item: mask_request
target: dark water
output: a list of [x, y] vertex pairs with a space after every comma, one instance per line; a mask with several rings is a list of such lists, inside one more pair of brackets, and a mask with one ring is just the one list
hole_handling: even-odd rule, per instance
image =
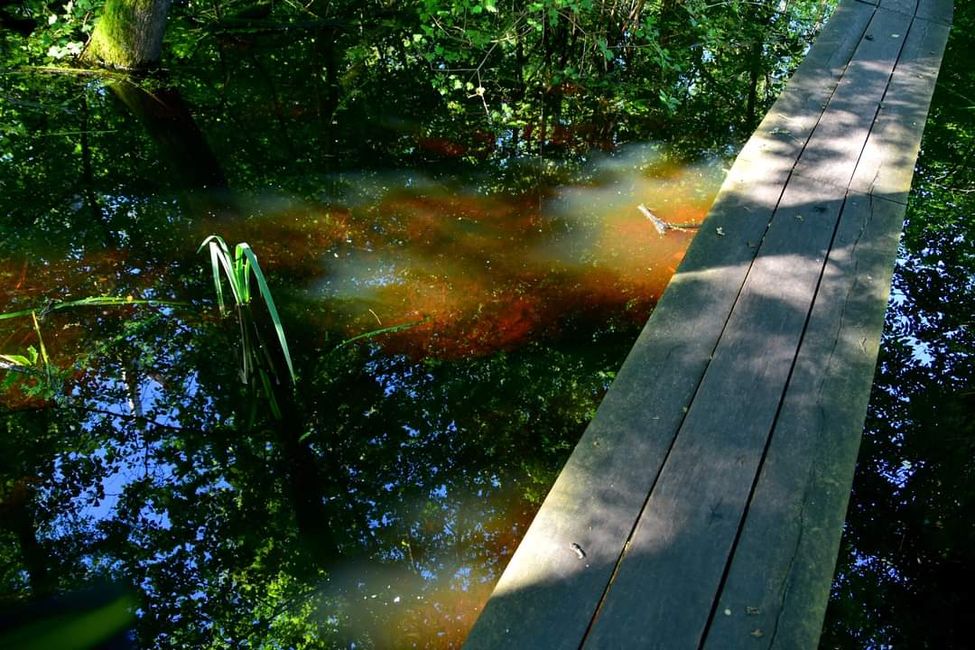
[[972, 329], [975, 300], [975, 166], [971, 165], [975, 142], [975, 69], [972, 58], [975, 10], [971, 3], [956, 2], [954, 23], [925, 132], [914, 180], [879, 360], [838, 567], [822, 642], [823, 648], [971, 648], [975, 645], [970, 616], [975, 607], [975, 342]]
[[[462, 639], [693, 236], [693, 228], [658, 234], [639, 206], [672, 223], [692, 226], [703, 217], [723, 177], [723, 169], [802, 53], [821, 3], [793, 3], [792, 14], [713, 12], [693, 29], [664, 33], [673, 51], [670, 64], [610, 53], [592, 79], [563, 75], [536, 87], [505, 81], [510, 60], [491, 61], [487, 91], [452, 86], [456, 74], [404, 49], [403, 26], [337, 31], [335, 25], [286, 29], [202, 30], [177, 11], [171, 22], [169, 74], [139, 83], [9, 68], [3, 76], [0, 285], [0, 429], [0, 578], [5, 608], [34, 604], [39, 616], [94, 608], [105, 616], [134, 607], [133, 634], [140, 647], [451, 647]], [[262, 305], [220, 316], [202, 240], [213, 233], [252, 246], [268, 278], [298, 378], [291, 389], [271, 319]], [[242, 322], [258, 343], [250, 360], [262, 370], [242, 380]], [[520, 66], [551, 74], [553, 63], [522, 52]], [[4, 36], [7, 61], [19, 61], [14, 36]]]

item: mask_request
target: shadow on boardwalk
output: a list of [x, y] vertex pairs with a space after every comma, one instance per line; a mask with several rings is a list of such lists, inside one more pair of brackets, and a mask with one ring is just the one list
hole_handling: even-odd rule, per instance
[[873, 372], [906, 197], [950, 19], [932, 21], [930, 7], [917, 13], [901, 1], [894, 10], [853, 1], [842, 4], [787, 88], [740, 155], [698, 236], [511, 562], [468, 641], [468, 647], [739, 647], [815, 647], [820, 633]]

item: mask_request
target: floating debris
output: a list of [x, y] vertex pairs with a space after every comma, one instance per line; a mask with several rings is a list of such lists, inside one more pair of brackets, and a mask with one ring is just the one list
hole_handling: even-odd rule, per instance
[[661, 235], [665, 234], [668, 230], [683, 231], [693, 230], [700, 227], [700, 224], [673, 224], [666, 221], [657, 216], [648, 208], [644, 204], [639, 204], [637, 208], [653, 225], [657, 232]]

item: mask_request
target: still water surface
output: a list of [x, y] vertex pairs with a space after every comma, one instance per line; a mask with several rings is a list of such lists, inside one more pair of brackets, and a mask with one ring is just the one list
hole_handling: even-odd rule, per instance
[[[808, 11], [771, 31], [761, 61], [725, 81], [723, 104], [693, 98], [706, 79], [693, 67], [672, 82], [687, 93], [687, 112], [668, 124], [655, 119], [596, 122], [592, 110], [569, 112], [580, 90], [561, 85], [562, 115], [491, 129], [474, 111], [444, 111], [440, 97], [395, 64], [371, 77], [367, 68], [345, 70], [342, 99], [312, 82], [312, 35], [286, 41], [276, 35], [205, 41], [199, 56], [151, 88], [58, 77], [7, 76], [3, 82], [18, 111], [7, 114], [0, 296], [0, 328], [3, 509], [0, 566], [7, 606], [108, 582], [121, 586], [137, 613], [133, 626], [140, 645], [166, 647], [253, 645], [264, 647], [457, 647], [678, 263], [721, 183], [725, 166], [755, 124], [724, 112], [758, 99], [768, 104], [820, 16]], [[217, 310], [207, 255], [197, 247], [211, 233], [250, 244], [267, 274], [298, 378], [291, 392], [264, 308], [252, 309], [269, 383], [241, 382], [241, 315]], [[696, 61], [716, 80], [719, 53], [709, 50]], [[681, 228], [658, 233], [646, 212]], [[613, 98], [586, 97], [604, 110]]]

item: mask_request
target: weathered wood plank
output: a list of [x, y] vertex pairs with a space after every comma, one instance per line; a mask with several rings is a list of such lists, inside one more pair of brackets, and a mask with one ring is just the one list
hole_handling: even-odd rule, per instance
[[[726, 415], [744, 417], [744, 409], [720, 401], [750, 382], [753, 387], [769, 385], [794, 362], [797, 337], [790, 358], [786, 338], [799, 336], [813, 298], [808, 288], [822, 267], [830, 216], [835, 220], [860, 149], [840, 141], [842, 164], [837, 164], [835, 150], [817, 160], [811, 149], [836, 143], [821, 113], [850, 118], [854, 111], [882, 95], [903, 35], [860, 40], [868, 23], [878, 33], [905, 27], [908, 15], [848, 0], [841, 7], [733, 167], [710, 215], [606, 397], [510, 563], [468, 641], [468, 647], [578, 647], [613, 576], [619, 570], [589, 637], [589, 646], [654, 642], [638, 630], [602, 626], [614, 616], [646, 631], [646, 599], [637, 578], [627, 578], [634, 564], [650, 562], [676, 591], [656, 596], [654, 636], [677, 648], [700, 639], [724, 565], [717, 561], [702, 570], [711, 586], [703, 590], [682, 571], [661, 560], [651, 527], [672, 532], [674, 520], [687, 526], [678, 533], [698, 546], [668, 545], [664, 550], [690, 559], [692, 568], [707, 545], [731, 547], [766, 442], [760, 427], [747, 423], [719, 442], [737, 453], [729, 461], [716, 451], [713, 432], [730, 421], [700, 401], [703, 394]], [[644, 509], [646, 496], [656, 484], [651, 503], [663, 502], [673, 510], [669, 497], [680, 493], [681, 484], [710, 496], [713, 509], [684, 509], [675, 520], [657, 517], [655, 507]], [[750, 326], [774, 332], [773, 348], [783, 352], [758, 361], [761, 340], [747, 334]], [[629, 593], [645, 605], [633, 619], [614, 596], [630, 581]], [[760, 416], [770, 427], [784, 390], [784, 377], [777, 397], [760, 400]], [[719, 473], [731, 480], [743, 466], [745, 479], [729, 495], [720, 490]], [[784, 196], [782, 192], [804, 147], [802, 162], [811, 180], [794, 175]], [[746, 382], [734, 381], [734, 363], [748, 363]], [[702, 449], [717, 460], [710, 465], [691, 460]], [[816, 176], [824, 171], [840, 178], [835, 189]], [[799, 293], [777, 296], [789, 279]], [[685, 479], [682, 465], [698, 472], [694, 480]], [[692, 620], [675, 620], [692, 608]], [[841, 15], [846, 16], [846, 30], [837, 26]], [[627, 545], [641, 510], [645, 513]], [[819, 236], [798, 235], [811, 227]], [[870, 132], [868, 120], [859, 147]], [[667, 604], [681, 598], [677, 611]], [[689, 607], [696, 597], [704, 606]], [[846, 65], [855, 48], [855, 63]], [[866, 81], [871, 92], [861, 97]], [[681, 583], [695, 583], [682, 591]]]
[[912, 25], [876, 121], [866, 143], [851, 184], [852, 190], [881, 196], [906, 204], [923, 130], [950, 27], [942, 23], [916, 19]]
[[781, 413], [774, 432], [705, 644], [709, 648], [736, 647], [746, 642], [757, 648], [813, 648], [819, 637], [841, 533], [882, 327], [893, 264], [905, 209], [904, 204], [948, 32], [945, 25], [915, 19], [884, 101], [889, 106], [874, 126], [853, 180], [855, 185], [870, 177], [873, 196], [851, 193], [846, 204]]
[[853, 194], [847, 200], [789, 386], [706, 641], [705, 648], [751, 647], [791, 649], [816, 647], [822, 625], [879, 344], [890, 281], [904, 210], [902, 205], [874, 197]]
[[[617, 575], [587, 640], [588, 647], [652, 647], [663, 640], [671, 647], [695, 647], [701, 638], [783, 392], [835, 228], [844, 194], [807, 179], [792, 177], [703, 380], [618, 569]], [[665, 589], [647, 591], [647, 585], [666, 585]]]
[[798, 174], [845, 189], [848, 185], [855, 169], [847, 163], [851, 158], [855, 160], [862, 150], [887, 87], [889, 79], [913, 18], [900, 13], [878, 9], [875, 14], [846, 71], [800, 158], [796, 168]]
[[[673, 439], [703, 373], [797, 157], [867, 25], [872, 9], [857, 2], [843, 2], [776, 105], [782, 115], [791, 115], [790, 146], [770, 148], [757, 143], [733, 167], [705, 223], [591, 423], [556, 482], [468, 638], [467, 647], [577, 647], [586, 630]], [[572, 544], [584, 549], [586, 556], [581, 562]], [[767, 120], [765, 136], [774, 129]], [[701, 307], [689, 312], [687, 303]]]
[[947, 25], [951, 24], [953, 16], [953, 0], [920, 0], [918, 6], [916, 15], [920, 18], [940, 22]]
[[917, 9], [918, 0], [879, 0], [878, 6], [891, 11], [896, 11], [907, 15], [913, 17]]
[[738, 156], [728, 180], [748, 183], [769, 181], [767, 175], [771, 170], [778, 173], [785, 170], [790, 173], [842, 76], [875, 11], [874, 7], [858, 2], [841, 2], [803, 61]]

